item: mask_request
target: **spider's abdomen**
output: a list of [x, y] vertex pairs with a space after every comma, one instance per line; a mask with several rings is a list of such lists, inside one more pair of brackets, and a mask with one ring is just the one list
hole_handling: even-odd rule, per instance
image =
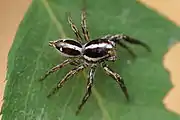
[[110, 42], [107, 40], [101, 39], [97, 39], [99, 40], [93, 40], [86, 44], [85, 47], [83, 54], [84, 59], [91, 62], [96, 62], [103, 59], [110, 57], [112, 57], [111, 54], [114, 49], [114, 45]]
[[70, 40], [66, 39], [63, 39], [55, 41], [54, 45], [57, 50], [60, 51], [61, 54], [68, 57], [77, 57], [81, 55], [82, 49], [82, 45], [78, 42], [74, 40], [68, 39]]

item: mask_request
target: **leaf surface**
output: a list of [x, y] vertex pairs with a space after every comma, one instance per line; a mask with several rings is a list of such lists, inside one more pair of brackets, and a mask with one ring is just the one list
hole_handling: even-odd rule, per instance
[[89, 32], [92, 39], [109, 34], [114, 34], [125, 33], [147, 43], [152, 49], [152, 53], [149, 53], [141, 47], [130, 45], [133, 50], [138, 54], [138, 58], [134, 60], [124, 49], [120, 48], [118, 50], [119, 60], [114, 63], [109, 63], [112, 69], [118, 72], [124, 79], [131, 97], [130, 102], [127, 102], [121, 90], [111, 77], [106, 76], [102, 69], [98, 69], [95, 76], [95, 80], [93, 90], [93, 94], [83, 108], [81, 112], [78, 116], [75, 116], [75, 112], [84, 94], [88, 69], [85, 71], [71, 78], [59, 92], [49, 99], [46, 97], [48, 93], [56, 84], [73, 66], [66, 67], [51, 75], [41, 84], [38, 80], [47, 70], [65, 60], [52, 48], [48, 46], [48, 41], [68, 37], [75, 38], [75, 37], [67, 21], [67, 12], [71, 12], [74, 21], [80, 29], [80, 14], [83, 4], [81, 0], [34, 0], [20, 25], [8, 57], [8, 64], [7, 81], [4, 98], [4, 103], [2, 111], [3, 116], [2, 120], [77, 120], [151, 120], [178, 120], [180, 117], [174, 113], [167, 111], [164, 107], [162, 101], [166, 94], [172, 87], [168, 74], [162, 66], [163, 55], [167, 52], [169, 41], [173, 39], [180, 38], [180, 29], [157, 13], [134, 1], [120, 0], [107, 0], [99, 1], [95, 0], [87, 1], [87, 15]]

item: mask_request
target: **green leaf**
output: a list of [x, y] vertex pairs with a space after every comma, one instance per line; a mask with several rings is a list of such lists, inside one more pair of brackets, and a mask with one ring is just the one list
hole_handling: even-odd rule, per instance
[[[93, 0], [87, 1], [88, 25], [90, 33], [92, 39], [108, 34], [115, 34], [124, 33], [146, 42], [152, 49], [152, 53], [149, 54], [147, 51], [140, 47], [136, 46], [132, 46], [132, 49], [138, 54], [138, 58], [134, 60], [131, 57], [124, 49], [120, 48], [118, 50], [119, 60], [114, 63], [110, 63], [111, 68], [120, 73], [123, 77], [127, 86], [131, 98], [129, 102], [127, 102], [121, 90], [112, 78], [108, 77], [103, 71], [102, 69], [98, 69], [95, 78], [93, 90], [93, 94], [83, 108], [81, 112], [78, 116], [75, 116], [75, 112], [84, 94], [86, 83], [87, 70], [80, 74], [73, 77], [67, 82], [63, 88], [59, 90], [57, 94], [48, 99], [46, 97], [48, 93], [56, 84], [73, 66], [69, 66], [57, 72], [50, 76], [42, 83], [37, 80], [51, 67], [63, 61], [63, 58], [53, 49], [48, 46], [48, 41], [60, 38], [70, 37], [75, 38], [75, 37], [67, 21], [67, 12], [71, 12], [74, 21], [80, 28], [80, 13], [84, 3], [80, 0], [34, 0], [20, 25], [8, 57], [8, 64], [7, 81], [4, 98], [4, 103], [2, 111], [2, 120], [77, 120], [133, 120], [175, 120], [180, 119], [178, 115], [167, 110], [165, 108], [162, 102], [163, 99], [172, 86], [169, 77], [162, 64], [163, 56], [168, 50], [169, 41], [173, 39], [180, 38], [180, 29], [154, 11], [147, 8], [145, 6], [134, 1], [126, 0], [105, 0], [101, 1]], [[130, 64], [126, 62], [130, 60]]]

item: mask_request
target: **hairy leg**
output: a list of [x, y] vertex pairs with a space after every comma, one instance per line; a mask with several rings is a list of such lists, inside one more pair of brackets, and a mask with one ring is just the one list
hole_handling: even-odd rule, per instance
[[82, 42], [82, 38], [80, 33], [75, 24], [73, 23], [72, 18], [70, 14], [70, 12], [68, 16], [68, 21], [72, 29], [76, 36], [78, 41]]
[[63, 67], [71, 63], [72, 62], [68, 59], [66, 59], [66, 60], [62, 62], [62, 63], [57, 65], [46, 72], [44, 76], [41, 76], [40, 81], [42, 81], [48, 76], [52, 73], [56, 72], [56, 71], [61, 69]]
[[55, 88], [54, 87], [50, 93], [49, 93], [47, 97], [49, 97], [53, 95], [54, 93], [55, 95], [55, 93], [59, 88], [63, 87], [64, 83], [73, 75], [76, 74], [85, 68], [87, 67], [85, 65], [81, 65], [79, 66], [74, 68], [69, 72], [68, 72], [62, 80], [58, 82], [58, 83]]
[[134, 59], [136, 56], [136, 54], [125, 44], [120, 41], [117, 43], [122, 47], [126, 49], [132, 56]]
[[107, 75], [111, 76], [115, 81], [116, 79], [117, 84], [118, 83], [122, 90], [124, 94], [127, 99], [128, 101], [129, 99], [129, 97], [127, 89], [124, 83], [124, 81], [122, 77], [118, 74], [109, 68], [108, 65], [107, 65], [104, 63], [102, 63], [102, 66], [105, 71]]
[[87, 101], [91, 94], [91, 89], [93, 84], [94, 74], [95, 76], [96, 65], [93, 65], [90, 69], [89, 75], [87, 83], [86, 90], [85, 94], [81, 102], [78, 107], [78, 110], [76, 111], [76, 115], [79, 113], [83, 106]]
[[109, 40], [114, 42], [120, 44], [121, 40], [122, 41], [128, 42], [132, 44], [140, 45], [146, 49], [150, 52], [151, 52], [151, 50], [149, 46], [145, 43], [139, 40], [133, 38], [129, 36], [122, 34], [118, 34], [114, 35], [111, 35], [111, 37], [109, 37]]
[[82, 10], [81, 19], [81, 26], [83, 34], [85, 40], [88, 41], [90, 40], [89, 33], [87, 28], [86, 15], [85, 9]]

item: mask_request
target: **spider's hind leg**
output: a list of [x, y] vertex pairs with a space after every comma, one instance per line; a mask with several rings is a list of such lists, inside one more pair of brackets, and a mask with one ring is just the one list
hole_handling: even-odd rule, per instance
[[118, 83], [122, 90], [124, 94], [128, 101], [129, 99], [129, 97], [127, 89], [124, 83], [124, 81], [122, 77], [118, 74], [109, 68], [107, 64], [103, 63], [102, 62], [102, 66], [105, 71], [107, 75], [111, 76], [115, 81], [116, 79], [117, 84]]
[[151, 48], [145, 43], [139, 40], [133, 38], [129, 36], [122, 34], [120, 35], [115, 35], [120, 37], [118, 38], [125, 40], [125, 41], [130, 43], [133, 44], [141, 45], [142, 46], [150, 52], [151, 52]]
[[131, 55], [134, 59], [136, 56], [136, 54], [125, 44], [120, 41], [117, 43], [122, 47], [126, 49]]

